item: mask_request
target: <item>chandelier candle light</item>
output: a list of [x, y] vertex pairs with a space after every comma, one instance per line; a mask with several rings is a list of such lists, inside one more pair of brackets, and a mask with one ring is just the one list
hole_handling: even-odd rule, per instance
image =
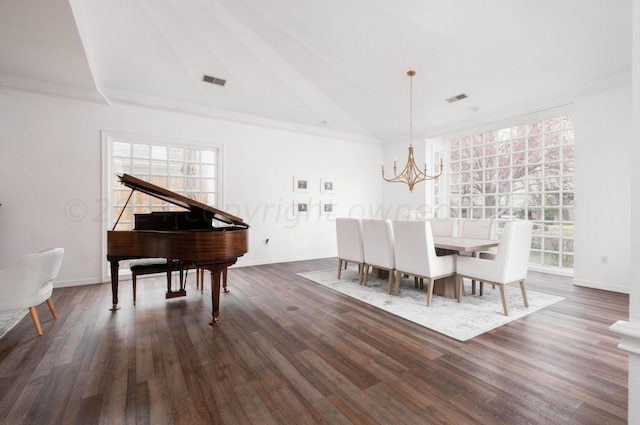
[[427, 167], [425, 162], [424, 171], [420, 170], [415, 163], [412, 142], [412, 88], [412, 79], [416, 72], [414, 71], [408, 71], [407, 74], [410, 78], [410, 106], [409, 137], [410, 141], [408, 159], [407, 163], [403, 170], [400, 174], [397, 174], [397, 167], [395, 159], [394, 162], [394, 178], [386, 178], [384, 174], [384, 162], [382, 165], [382, 175], [383, 179], [389, 182], [398, 182], [405, 183], [408, 185], [410, 192], [413, 192], [414, 185], [423, 181], [436, 179], [442, 175], [443, 169], [442, 157], [440, 160], [440, 170], [438, 174], [431, 176], [427, 175]]

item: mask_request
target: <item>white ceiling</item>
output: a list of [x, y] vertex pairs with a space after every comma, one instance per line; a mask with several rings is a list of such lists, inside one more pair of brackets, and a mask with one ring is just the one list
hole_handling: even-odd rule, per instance
[[[409, 69], [418, 72], [413, 80], [413, 109], [414, 135], [434, 135], [565, 103], [585, 94], [630, 81], [631, 55], [631, 0], [161, 0], [0, 0], [0, 86], [40, 91], [107, 102], [131, 102], [256, 122], [314, 127], [386, 141], [405, 138], [409, 129]], [[202, 82], [204, 74], [228, 80], [224, 88]], [[469, 98], [452, 104], [444, 100], [463, 92]]]

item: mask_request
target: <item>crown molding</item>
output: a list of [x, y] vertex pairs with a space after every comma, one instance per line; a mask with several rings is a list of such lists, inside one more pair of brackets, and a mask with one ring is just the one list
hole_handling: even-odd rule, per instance
[[615, 75], [597, 80], [585, 85], [580, 89], [572, 92], [560, 93], [553, 97], [540, 98], [518, 105], [512, 106], [508, 110], [495, 110], [479, 115], [474, 118], [470, 117], [460, 121], [444, 124], [427, 129], [417, 130], [418, 134], [426, 138], [447, 137], [457, 136], [481, 130], [487, 130], [490, 126], [501, 125], [512, 125], [515, 121], [534, 116], [550, 111], [559, 111], [570, 108], [581, 99], [604, 92], [622, 87], [630, 87], [632, 80], [630, 72], [622, 72]]
[[262, 127], [283, 130], [311, 135], [344, 140], [379, 146], [381, 141], [375, 138], [356, 134], [343, 132], [317, 127], [283, 121], [225, 110], [214, 109], [208, 106], [174, 101], [140, 94], [103, 88], [101, 91], [110, 102], [135, 105], [164, 110], [202, 116], [221, 120], [230, 121]]
[[4, 74], [0, 74], [0, 87], [4, 88], [49, 95], [104, 104], [109, 104], [109, 102], [98, 89], [92, 90], [63, 85], [59, 85], [43, 81], [12, 76]]
[[97, 87], [95, 91], [59, 85], [41, 81], [0, 74], [0, 88], [10, 89], [98, 103], [110, 105], [114, 103], [127, 104], [163, 110], [171, 112], [178, 112], [263, 127], [305, 134], [349, 141], [371, 145], [380, 146], [381, 141], [375, 138], [351, 133], [337, 131], [329, 129], [282, 121], [241, 113], [223, 110], [217, 110], [205, 105], [199, 105], [180, 102], [133, 93]]

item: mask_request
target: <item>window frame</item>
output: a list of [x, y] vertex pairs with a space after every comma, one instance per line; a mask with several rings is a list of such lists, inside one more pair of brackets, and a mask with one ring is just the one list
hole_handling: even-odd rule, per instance
[[[459, 218], [497, 218], [502, 229], [506, 220], [527, 218], [535, 223], [531, 260], [539, 256], [540, 262], [530, 262], [530, 268], [562, 274], [572, 275], [574, 260], [574, 232], [570, 230], [575, 226], [575, 115], [572, 111], [564, 109], [538, 116], [521, 117], [518, 121], [499, 123], [446, 137], [444, 156], [449, 158], [448, 177], [437, 190], [445, 190], [448, 216]], [[559, 127], [547, 128], [551, 123], [558, 123]], [[550, 264], [557, 255], [558, 265]], [[508, 209], [507, 217], [498, 211]]]

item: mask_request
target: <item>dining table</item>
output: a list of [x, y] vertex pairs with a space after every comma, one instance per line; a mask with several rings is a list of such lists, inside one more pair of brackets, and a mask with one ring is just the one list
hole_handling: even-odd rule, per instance
[[434, 235], [433, 238], [435, 247], [441, 249], [459, 252], [468, 252], [472, 253], [474, 252], [485, 251], [493, 247], [497, 247], [501, 241], [492, 239], [483, 239], [459, 237], [447, 236], [438, 236]]
[[[479, 252], [498, 246], [500, 241], [492, 239], [485, 239], [469, 238], [449, 236], [441, 236], [433, 235], [434, 243], [438, 255], [442, 255], [460, 253], [470, 253], [474, 256], [477, 256]], [[455, 290], [456, 280], [456, 275], [451, 276], [435, 280], [433, 293], [442, 296], [450, 298], [456, 298]]]

